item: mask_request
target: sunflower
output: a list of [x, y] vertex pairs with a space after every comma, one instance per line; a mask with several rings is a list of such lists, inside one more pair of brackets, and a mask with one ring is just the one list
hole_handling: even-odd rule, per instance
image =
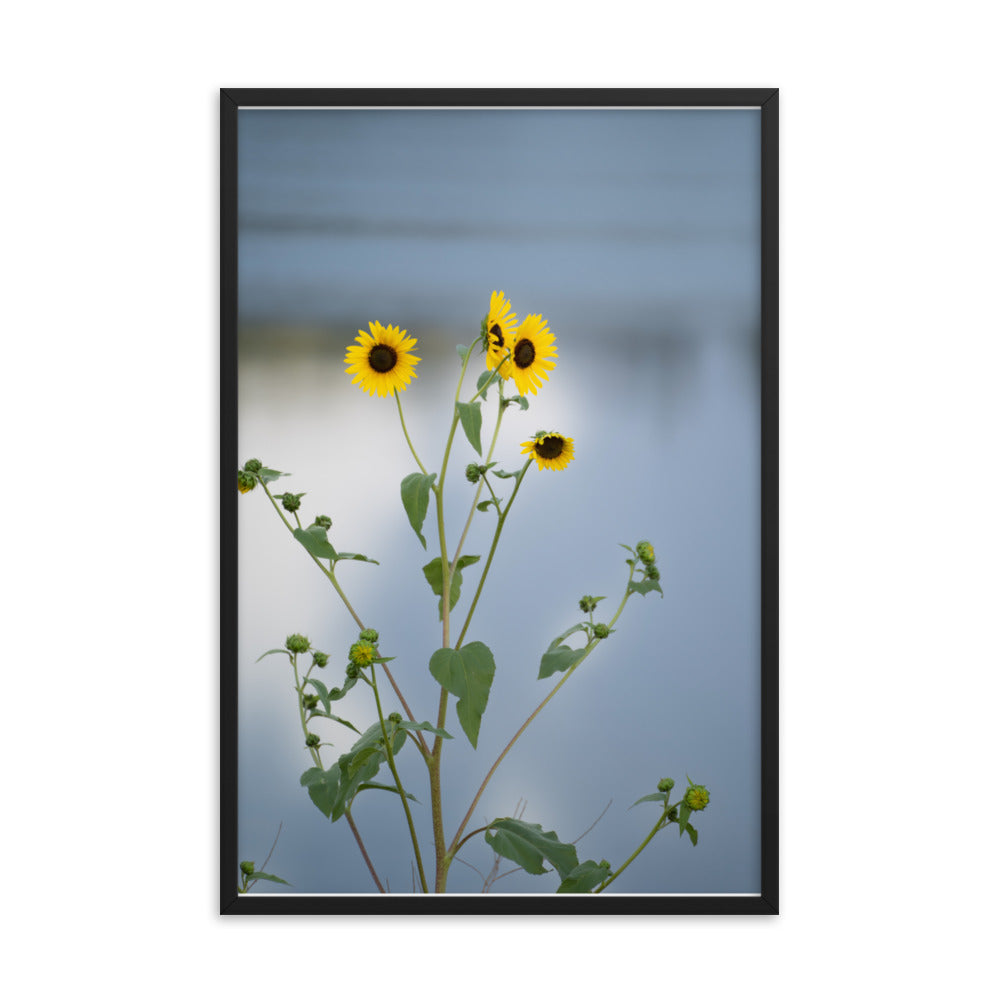
[[494, 291], [491, 296], [489, 312], [486, 319], [487, 341], [487, 364], [490, 369], [499, 369], [500, 376], [505, 379], [509, 378], [511, 366], [508, 355], [511, 347], [517, 316], [511, 312], [510, 302], [505, 297], [503, 291]]
[[543, 320], [540, 314], [528, 314], [514, 332], [511, 357], [510, 374], [514, 379], [519, 393], [523, 395], [528, 391], [537, 395], [537, 389], [548, 376], [547, 370], [554, 369], [556, 362], [555, 337], [549, 331], [547, 322]]
[[564, 469], [575, 456], [573, 439], [565, 437], [557, 432], [547, 432], [541, 431], [536, 434], [535, 438], [522, 444], [522, 454], [530, 454], [534, 457], [539, 468], [559, 470]]
[[420, 359], [409, 352], [417, 345], [416, 338], [406, 338], [406, 331], [391, 325], [383, 327], [378, 321], [369, 323], [370, 334], [360, 330], [355, 343], [348, 347], [345, 360], [347, 364], [346, 373], [355, 375], [351, 384], [358, 384], [371, 395], [386, 396], [397, 390], [405, 390], [409, 381], [414, 377], [414, 368]]

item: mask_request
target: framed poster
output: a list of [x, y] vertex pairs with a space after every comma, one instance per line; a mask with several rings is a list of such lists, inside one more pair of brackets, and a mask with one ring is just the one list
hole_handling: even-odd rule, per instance
[[223, 90], [221, 96], [221, 912], [226, 913], [777, 913], [777, 90], [378, 90]]

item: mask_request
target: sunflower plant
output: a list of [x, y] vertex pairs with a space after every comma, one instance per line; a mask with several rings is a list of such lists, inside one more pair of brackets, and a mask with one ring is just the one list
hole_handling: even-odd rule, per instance
[[[708, 805], [709, 790], [688, 780], [687, 790], [672, 802], [674, 779], [660, 779], [655, 791], [637, 801], [660, 806], [651, 830], [630, 856], [616, 866], [607, 861], [580, 860], [575, 845], [519, 816], [503, 816], [467, 832], [475, 807], [507, 754], [555, 695], [612, 634], [630, 598], [662, 592], [654, 548], [647, 539], [625, 546], [627, 574], [617, 608], [603, 620], [594, 619], [605, 596], [584, 595], [578, 602], [582, 618], [554, 637], [539, 657], [538, 680], [561, 676], [492, 763], [456, 830], [444, 830], [441, 764], [445, 749], [461, 742], [445, 729], [450, 700], [466, 743], [475, 751], [497, 666], [489, 645], [468, 635], [511, 509], [533, 465], [543, 471], [565, 471], [576, 458], [574, 439], [559, 430], [538, 430], [520, 445], [524, 463], [510, 471], [500, 468], [496, 454], [500, 428], [508, 409], [524, 412], [557, 366], [556, 340], [542, 314], [527, 314], [520, 323], [503, 291], [494, 291], [474, 345], [457, 347], [461, 365], [442, 465], [432, 473], [420, 458], [406, 426], [401, 397], [416, 377], [418, 341], [399, 326], [371, 321], [345, 352], [346, 375], [371, 397], [394, 397], [404, 437], [417, 468], [401, 478], [400, 493], [403, 511], [420, 544], [427, 550], [425, 524], [433, 496], [438, 552], [421, 570], [437, 601], [442, 644], [429, 658], [428, 671], [440, 689], [435, 719], [418, 721], [390, 668], [377, 631], [361, 620], [337, 577], [338, 564], [345, 560], [378, 563], [365, 555], [337, 550], [330, 538], [331, 519], [322, 514], [306, 525], [300, 515], [303, 493], [275, 492], [272, 485], [287, 475], [251, 458], [237, 473], [237, 488], [244, 495], [259, 487], [293, 538], [328, 580], [357, 627], [357, 638], [343, 654], [343, 677], [336, 686], [318, 677], [332, 659], [298, 632], [287, 636], [284, 645], [261, 654], [288, 658], [305, 749], [312, 763], [299, 779], [315, 806], [332, 822], [346, 821], [378, 892], [387, 891], [352, 812], [361, 793], [379, 789], [397, 797], [421, 892], [445, 893], [451, 865], [467, 842], [481, 835], [496, 855], [535, 875], [556, 872], [555, 892], [597, 894], [607, 889], [661, 830], [673, 825], [696, 846], [699, 834], [689, 820]], [[457, 544], [449, 548], [446, 532], [444, 484], [458, 427], [481, 461], [466, 465], [465, 479], [476, 488]], [[416, 754], [426, 766], [429, 789], [429, 837], [426, 815], [414, 814], [415, 795], [404, 787], [396, 761], [405, 753]], [[379, 720], [363, 732], [341, 714], [339, 703], [355, 688], [367, 689]], [[477, 513], [493, 518], [493, 538], [485, 561], [462, 550]], [[483, 454], [483, 403], [495, 385], [497, 405], [491, 440]], [[465, 615], [454, 615], [469, 569], [479, 577]], [[475, 388], [463, 399], [462, 388], [474, 355], [484, 358]], [[240, 892], [246, 892], [255, 879], [283, 881], [252, 869], [240, 871]], [[400, 710], [389, 709], [379, 679], [387, 681]], [[333, 724], [337, 739], [325, 739], [315, 730]], [[343, 729], [352, 731], [345, 750]]]

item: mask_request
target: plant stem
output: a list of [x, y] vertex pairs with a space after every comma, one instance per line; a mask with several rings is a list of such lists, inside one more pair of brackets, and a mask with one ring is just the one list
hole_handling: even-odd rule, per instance
[[609, 886], [635, 859], [650, 842], [658, 831], [666, 825], [664, 822], [667, 812], [667, 808], [665, 803], [664, 812], [658, 819], [652, 830], [630, 857], [626, 860], [620, 868], [606, 879], [594, 892], [599, 893]]
[[[442, 648], [448, 648], [450, 643], [450, 598], [451, 568], [448, 557], [444, 519], [444, 485], [450, 452], [459, 418], [457, 405], [460, 399], [461, 388], [472, 352], [471, 345], [464, 357], [456, 391], [451, 424], [438, 481], [431, 487], [435, 495], [437, 522], [441, 554], [442, 588]], [[428, 765], [431, 799], [432, 825], [435, 849], [435, 892], [443, 892], [448, 868], [443, 820], [441, 777], [441, 761], [443, 746], [443, 737], [435, 735]], [[442, 685], [439, 700], [437, 728], [443, 730], [447, 714], [448, 692]]]
[[515, 487], [507, 504], [498, 520], [491, 548], [463, 626], [462, 630], [456, 643], [456, 648], [460, 647], [469, 626], [480, 596], [497, 547], [500, 535], [511, 507], [532, 459], [529, 458], [517, 478]]
[[409, 446], [412, 454], [423, 474], [427, 476], [427, 471], [417, 454], [408, 433], [403, 415], [399, 394], [397, 390], [394, 390], [394, 396], [397, 403], [397, 407], [404, 435]]
[[361, 838], [360, 834], [353, 820], [350, 808], [346, 808], [344, 813], [345, 817], [358, 845], [370, 873], [380, 893], [385, 893], [385, 889], [379, 879]]
[[426, 895], [428, 889], [423, 867], [420, 849], [406, 795], [395, 762], [391, 742], [386, 727], [385, 720], [378, 692], [376, 677], [377, 673], [373, 664], [372, 675], [372, 687], [386, 751], [387, 761], [395, 782], [406, 817], [413, 845], [416, 862], [423, 890]]

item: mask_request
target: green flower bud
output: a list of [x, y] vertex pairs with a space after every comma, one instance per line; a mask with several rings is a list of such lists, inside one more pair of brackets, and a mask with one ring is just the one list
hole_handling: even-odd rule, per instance
[[379, 639], [379, 633], [374, 629], [365, 629], [360, 634], [359, 638], [366, 642], [373, 643], [377, 643]]
[[309, 650], [310, 644], [309, 639], [300, 634], [292, 634], [286, 638], [286, 648], [293, 653], [304, 653]]
[[251, 876], [255, 870], [255, 863], [251, 861], [242, 861], [239, 866], [241, 871], [244, 875]]
[[314, 747], [320, 744], [320, 737], [317, 735], [312, 733], [308, 733], [306, 737], [305, 745], [308, 747]]
[[678, 807], [675, 805], [671, 806], [667, 813], [667, 819], [672, 822], [676, 822], [678, 818]]
[[651, 543], [647, 541], [641, 541], [637, 544], [636, 551], [638, 556], [647, 567], [652, 565], [655, 561], [655, 552]]
[[596, 609], [597, 601], [590, 595], [584, 595], [579, 602], [579, 607], [583, 612], [588, 613]]
[[709, 792], [705, 786], [692, 784], [687, 789], [684, 796], [684, 803], [693, 811], [699, 811], [704, 809], [709, 802]]
[[660, 792], [668, 792], [672, 790], [676, 782], [671, 778], [662, 778], [657, 785], [657, 790]]
[[348, 678], [353, 680], [359, 677], [361, 668], [356, 663], [350, 663], [346, 669], [346, 675]]
[[305, 494], [292, 494], [287, 492], [281, 495], [281, 500], [283, 508], [289, 512], [295, 512], [300, 508], [301, 504], [300, 497]]
[[318, 695], [303, 695], [303, 706], [308, 712], [317, 707], [319, 700]]
[[245, 462], [244, 467], [245, 470], [250, 473], [259, 473], [262, 467], [262, 463], [256, 459], [251, 459]]
[[314, 524], [321, 527], [326, 530], [329, 530], [332, 526], [332, 521], [327, 515], [320, 515], [315, 518]]
[[473, 484], [477, 483], [481, 477], [482, 473], [480, 466], [474, 463], [471, 463], [466, 466], [465, 474], [468, 481]]
[[351, 663], [361, 668], [371, 665], [375, 657], [375, 650], [373, 645], [367, 641], [362, 640], [355, 643], [350, 647], [349, 656]]
[[646, 570], [646, 574], [647, 578], [654, 581], [658, 581], [660, 578], [660, 570], [654, 565], [649, 565]]
[[606, 869], [610, 869], [611, 867], [610, 863], [606, 859], [602, 859], [599, 863], [598, 867]]
[[257, 481], [254, 475], [243, 471], [238, 472], [238, 490], [242, 495], [254, 489]]
[[392, 712], [388, 717], [388, 721], [394, 725], [398, 725], [402, 723], [402, 715], [397, 712]]
[[325, 667], [327, 665], [329, 658], [328, 654], [318, 651], [313, 651], [313, 664], [321, 668]]
[[594, 634], [596, 638], [601, 639], [607, 638], [611, 631], [607, 624], [599, 623], [594, 625]]

